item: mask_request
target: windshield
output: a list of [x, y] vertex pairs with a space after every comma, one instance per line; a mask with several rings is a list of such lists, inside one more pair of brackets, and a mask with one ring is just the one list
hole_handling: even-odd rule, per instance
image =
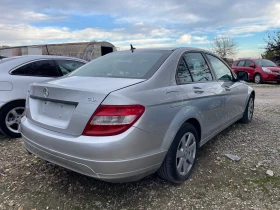
[[100, 77], [110, 77], [125, 78], [146, 79], [152, 76], [164, 61], [171, 53], [173, 51], [137, 51], [137, 50], [132, 53], [131, 51], [124, 51], [113, 53], [108, 54], [92, 61], [81, 67], [69, 75], [70, 76]]
[[273, 62], [269, 60], [266, 60], [262, 59], [264, 60], [255, 60], [255, 61], [257, 64], [258, 65], [262, 67], [276, 67], [277, 65]]

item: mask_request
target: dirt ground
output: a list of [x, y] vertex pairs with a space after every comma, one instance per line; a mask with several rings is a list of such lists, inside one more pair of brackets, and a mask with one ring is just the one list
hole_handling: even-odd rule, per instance
[[[155, 174], [137, 182], [121, 184], [111, 184], [96, 180], [48, 163], [26, 153], [21, 139], [10, 139], [0, 135], [0, 209], [32, 210], [51, 209], [71, 209], [75, 210], [84, 209], [216, 209], [280, 209], [280, 85], [271, 84], [254, 85], [256, 92], [255, 110], [253, 122], [249, 124], [236, 123], [227, 129], [201, 148], [198, 163], [190, 180], [181, 185], [174, 185], [160, 179]], [[228, 153], [242, 157], [241, 162], [233, 162], [224, 157]], [[274, 174], [270, 176], [266, 175], [267, 170], [272, 170]]]

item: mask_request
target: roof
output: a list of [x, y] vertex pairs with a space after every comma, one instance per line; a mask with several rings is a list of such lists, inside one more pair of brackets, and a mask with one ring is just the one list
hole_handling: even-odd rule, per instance
[[16, 46], [6, 46], [0, 47], [0, 49], [4, 49], [17, 48], [28, 47], [32, 47], [36, 48], [37, 47], [54, 46], [59, 46], [76, 45], [90, 45], [94, 44], [107, 43], [112, 45], [111, 43], [104, 41], [100, 41], [102, 42], [81, 42], [65, 43], [50, 44], [46, 44], [32, 45]]
[[[177, 47], [173, 47], [159, 48], [138, 48], [134, 46], [132, 46], [136, 48], [134, 49], [137, 50], [141, 51], [139, 50], [144, 51], [151, 51], [149, 50], [154, 51], [158, 50], [165, 51], [173, 51], [179, 48]], [[130, 51], [130, 49], [126, 50], [121, 50], [124, 51]]]
[[256, 58], [239, 58], [234, 61], [247, 60], [268, 60], [270, 59]]
[[61, 59], [74, 60], [84, 62], [88, 62], [86, 61], [81, 59], [70, 57], [62, 56], [58, 56], [40, 55], [27, 55], [23, 56], [16, 56], [8, 58], [5, 58], [1, 60], [0, 61], [1, 68], [10, 68], [10, 69], [22, 64], [33, 60], [46, 59]]
[[20, 56], [15, 56], [7, 58], [5, 58], [2, 60], [11, 59], [27, 60], [43, 59], [47, 58], [56, 59], [69, 59], [78, 60], [85, 61], [83, 60], [78, 58], [72, 57], [62, 56], [46, 55], [24, 55]]
[[73, 57], [81, 58], [89, 61], [95, 58], [100, 56], [102, 51], [97, 47], [95, 46], [108, 47], [112, 48], [112, 51], [115, 51], [115, 46], [112, 44], [108, 42], [80, 42], [78, 43], [72, 43], [56, 44], [42, 45], [42, 54], [45, 55], [61, 55]]
[[[70, 43], [72, 42], [68, 43], [63, 43], [49, 44], [45, 44], [48, 46], [59, 46], [64, 45], [62, 46], [67, 45], [85, 45], [94, 44], [107, 43], [112, 44], [110, 43], [105, 41], [101, 41], [99, 42], [76, 42]], [[39, 45], [42, 46], [46, 46], [44, 45]]]
[[[186, 51], [200, 51], [207, 52], [213, 54], [209, 51], [204, 49], [199, 48], [187, 47], [176, 47], [160, 48], [138, 48], [134, 46], [136, 48], [135, 51], [137, 50], [138, 51], [173, 51], [177, 50]], [[122, 50], [122, 52], [125, 51], [130, 51], [130, 49], [128, 50]]]

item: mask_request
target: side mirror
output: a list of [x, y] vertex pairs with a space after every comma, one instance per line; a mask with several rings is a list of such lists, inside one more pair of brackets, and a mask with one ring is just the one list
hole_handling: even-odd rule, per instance
[[249, 67], [254, 68], [256, 67], [254, 66], [256, 65], [252, 64], [250, 65], [249, 66]]
[[246, 81], [249, 81], [249, 74], [246, 72], [238, 72], [237, 74], [237, 78], [240, 82], [240, 80]]

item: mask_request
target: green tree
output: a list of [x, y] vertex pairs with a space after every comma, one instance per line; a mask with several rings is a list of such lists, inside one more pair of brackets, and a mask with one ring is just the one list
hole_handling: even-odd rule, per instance
[[274, 60], [275, 60], [275, 53], [272, 51], [265, 51], [265, 52], [261, 54], [261, 56], [263, 59]]
[[267, 59], [274, 60], [280, 60], [280, 31], [276, 32], [275, 31], [273, 32], [268, 32], [268, 36], [267, 39], [264, 40], [266, 44], [265, 51], [262, 55], [262, 57]]

